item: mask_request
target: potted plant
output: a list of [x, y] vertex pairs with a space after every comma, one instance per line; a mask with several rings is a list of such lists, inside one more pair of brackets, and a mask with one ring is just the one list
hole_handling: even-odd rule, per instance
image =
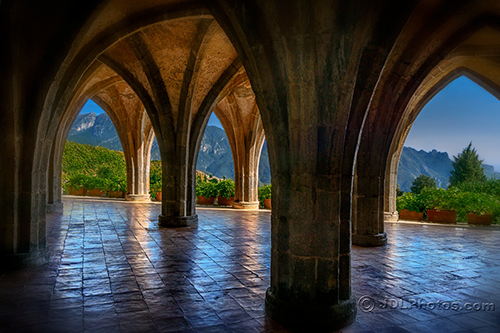
[[[101, 177], [106, 178], [106, 188], [110, 197], [119, 198], [123, 198], [125, 194], [127, 187], [127, 183], [125, 175], [119, 175], [115, 173], [111, 170], [104, 175], [101, 172], [102, 168], [97, 172]], [[107, 168], [109, 167], [104, 167]]]
[[215, 199], [218, 194], [217, 182], [217, 178], [210, 178], [208, 181], [206, 176], [197, 175], [196, 189], [196, 193], [198, 204], [205, 205], [214, 205]]
[[471, 224], [491, 225], [494, 216], [493, 211], [498, 205], [498, 201], [493, 196], [483, 193], [478, 193], [468, 192], [464, 194], [462, 200], [462, 205], [466, 211], [467, 222]]
[[84, 186], [87, 180], [88, 176], [84, 174], [76, 174], [69, 179], [68, 183], [69, 189], [69, 193], [72, 195], [86, 195], [86, 190]]
[[272, 186], [271, 184], [260, 187], [258, 190], [258, 194], [260, 205], [267, 209], [271, 209], [271, 200], [272, 190]]
[[104, 179], [97, 176], [91, 176], [89, 177], [88, 177], [86, 182], [85, 187], [89, 189], [88, 194], [91, 196], [106, 196], [106, 192], [107, 191], [103, 190], [107, 188], [107, 184], [108, 182]]
[[161, 201], [162, 199], [162, 166], [161, 161], [155, 160], [154, 160], [150, 162], [150, 190], [151, 200]]
[[396, 202], [397, 204], [397, 210], [399, 213], [399, 218], [402, 220], [423, 220], [424, 214], [425, 206], [418, 196], [410, 192], [408, 192], [397, 198]]
[[436, 189], [428, 188], [424, 188], [419, 195], [420, 198], [426, 207], [427, 219], [429, 221], [445, 223], [456, 223], [457, 217], [457, 204], [460, 200], [460, 193], [458, 190], [454, 189], [445, 190], [440, 188]]
[[216, 187], [218, 191], [218, 204], [219, 206], [223, 205], [227, 206], [231, 206], [234, 200], [235, 190], [235, 185], [233, 180], [229, 179], [225, 179], [217, 183]]

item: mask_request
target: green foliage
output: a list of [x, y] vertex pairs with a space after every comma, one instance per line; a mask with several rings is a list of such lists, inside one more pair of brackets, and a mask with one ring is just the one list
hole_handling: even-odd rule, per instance
[[397, 206], [397, 210], [400, 211], [406, 209], [410, 211], [422, 212], [426, 209], [424, 204], [417, 195], [407, 192], [409, 193], [405, 193], [401, 196], [396, 199]]
[[397, 184], [396, 191], [396, 196], [398, 197], [402, 197], [400, 196], [404, 195], [405, 192], [404, 191], [400, 189], [399, 184]]
[[79, 173], [70, 177], [66, 184], [69, 187], [67, 188], [71, 187], [75, 190], [79, 190], [83, 187], [87, 188], [88, 183], [89, 185], [89, 180], [91, 176], [84, 174]]
[[263, 205], [264, 198], [265, 199], [271, 199], [272, 193], [272, 186], [271, 184], [260, 187], [258, 190], [258, 196], [260, 204]]
[[205, 176], [197, 175], [196, 180], [196, 196], [204, 196], [208, 198], [218, 196], [218, 187], [217, 185], [218, 181], [217, 179], [212, 177], [208, 178]]
[[456, 187], [462, 191], [466, 192], [481, 193], [487, 194], [499, 197], [500, 195], [500, 179], [490, 179], [484, 182], [480, 181], [466, 181], [459, 184]]
[[412, 184], [411, 188], [411, 192], [415, 194], [420, 194], [423, 188], [437, 188], [436, 182], [434, 178], [428, 176], [423, 174], [422, 174], [416, 178], [415, 179]]
[[457, 211], [457, 203], [461, 192], [453, 188], [446, 190], [439, 188], [424, 188], [418, 196], [418, 198], [422, 203], [426, 209], [436, 210], [440, 210]]
[[475, 148], [472, 147], [472, 142], [457, 156], [453, 156], [454, 160], [452, 163], [453, 169], [450, 176], [450, 186], [456, 186], [463, 182], [485, 182], [487, 179], [484, 173], [484, 170], [482, 166], [482, 160], [480, 160]]
[[218, 192], [218, 196], [222, 197], [223, 198], [229, 199], [235, 195], [235, 184], [233, 180], [229, 179], [224, 179], [216, 184], [216, 188]]
[[465, 213], [470, 212], [480, 214], [490, 212], [494, 213], [494, 223], [500, 223], [500, 179], [490, 179], [485, 182], [471, 181], [463, 182], [456, 186], [456, 188], [463, 192], [467, 193], [467, 195], [464, 199], [463, 205], [465, 208]]
[[420, 194], [406, 193], [402, 196], [397, 198], [397, 207], [398, 211], [405, 209], [416, 211], [425, 211], [430, 209], [443, 210], [451, 210], [457, 212], [457, 220], [463, 222], [467, 221], [466, 213], [474, 213], [478, 214], [493, 213], [494, 217], [494, 223], [500, 223], [500, 180], [489, 180], [485, 182], [464, 182], [455, 187], [451, 187], [446, 190], [435, 188], [424, 188]]
[[124, 156], [122, 152], [114, 151], [104, 148], [85, 145], [67, 141], [65, 147], [63, 154], [63, 164], [62, 185], [65, 192], [69, 193], [69, 187], [76, 189], [83, 187], [87, 189], [98, 189], [118, 191], [126, 191], [126, 166]]
[[161, 191], [162, 189], [162, 166], [161, 161], [155, 160], [154, 160], [150, 162], [150, 190], [152, 196], [153, 194], [156, 198], [156, 193]]

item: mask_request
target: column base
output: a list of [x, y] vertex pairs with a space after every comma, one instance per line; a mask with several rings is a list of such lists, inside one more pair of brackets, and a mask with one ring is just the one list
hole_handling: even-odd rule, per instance
[[384, 212], [384, 222], [395, 222], [399, 220], [399, 215], [397, 211], [393, 212]]
[[278, 299], [272, 293], [269, 288], [266, 293], [265, 306], [266, 315], [284, 326], [298, 330], [305, 329], [308, 331], [321, 331], [325, 330], [330, 331], [337, 330], [352, 324], [356, 318], [356, 303], [354, 297], [340, 303], [332, 306], [318, 307], [305, 305], [301, 303], [295, 303]]
[[126, 194], [125, 199], [127, 201], [151, 201], [151, 198], [149, 194]]
[[49, 261], [50, 253], [48, 247], [47, 248], [28, 253], [12, 254], [0, 254], [0, 271], [10, 271], [39, 266], [45, 264]]
[[63, 211], [64, 206], [62, 202], [55, 202], [53, 203], [47, 203], [46, 205], [46, 209], [47, 213], [62, 213]]
[[366, 247], [370, 247], [385, 246], [387, 243], [387, 234], [385, 232], [374, 235], [368, 235], [352, 234], [352, 244], [354, 245]]
[[259, 201], [254, 201], [250, 202], [238, 201], [240, 202], [233, 201], [232, 207], [236, 209], [258, 209], [260, 204]]
[[174, 228], [181, 227], [197, 227], [198, 225], [198, 218], [197, 214], [195, 214], [191, 216], [170, 216], [160, 215], [158, 220], [159, 222], [159, 226], [164, 227]]

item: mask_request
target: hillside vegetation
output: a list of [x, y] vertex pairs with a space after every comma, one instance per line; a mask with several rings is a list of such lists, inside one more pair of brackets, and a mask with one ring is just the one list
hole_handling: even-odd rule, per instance
[[121, 190], [126, 190], [126, 165], [123, 152], [110, 150], [106, 148], [66, 141], [65, 148], [63, 153], [62, 174], [62, 187], [67, 194], [69, 188], [76, 179], [87, 180], [91, 177], [95, 179], [99, 178], [105, 181], [117, 183], [112, 187], [121, 187]]

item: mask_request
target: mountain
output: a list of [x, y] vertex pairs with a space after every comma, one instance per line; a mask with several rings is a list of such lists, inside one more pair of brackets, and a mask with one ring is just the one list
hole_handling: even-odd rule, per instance
[[[438, 187], [447, 188], [449, 184], [450, 173], [453, 168], [452, 165], [452, 161], [447, 153], [434, 150], [427, 152], [423, 150], [417, 151], [416, 149], [409, 147], [404, 147], [399, 163], [397, 181], [400, 189], [406, 192], [410, 191], [411, 185], [415, 178], [422, 174], [435, 178]], [[500, 178], [500, 174], [494, 170], [493, 166], [484, 164], [481, 166], [483, 166], [485, 173], [488, 178]]]
[[122, 146], [115, 128], [108, 115], [104, 113], [97, 115], [93, 112], [88, 114], [81, 114], [77, 116], [74, 123], [71, 128], [68, 136], [68, 140], [82, 144], [89, 144], [93, 146], [99, 146], [113, 150], [123, 151]]
[[[234, 179], [234, 166], [230, 146], [228, 142], [227, 137], [223, 129], [213, 126], [207, 126], [206, 130], [201, 143], [197, 164], [197, 170], [211, 174], [219, 178], [224, 177]], [[115, 128], [112, 122], [105, 113], [96, 116], [95, 113], [79, 114], [69, 132], [68, 140], [78, 143], [104, 147], [109, 149], [122, 151], [122, 147]], [[259, 167], [259, 179], [262, 184], [270, 184], [271, 180], [267, 149], [266, 145], [264, 142]], [[160, 155], [158, 145], [155, 138], [152, 146], [151, 157], [152, 160], [160, 160]]]
[[[439, 187], [446, 188], [452, 168], [452, 162], [448, 153], [435, 150], [428, 152], [422, 150], [418, 151], [410, 147], [404, 147], [399, 164], [397, 180], [400, 188], [404, 191], [409, 191], [413, 180], [421, 174], [425, 174], [434, 178]], [[234, 179], [234, 166], [230, 147], [224, 130], [218, 127], [208, 125], [201, 143], [197, 164], [197, 170], [211, 174], [219, 178], [225, 177]], [[84, 144], [104, 147], [109, 149], [122, 151], [122, 147], [113, 124], [106, 113], [98, 115], [94, 113], [78, 115], [69, 133], [68, 140]], [[264, 142], [259, 167], [259, 181], [264, 184], [270, 184], [271, 180], [267, 146]], [[500, 174], [494, 170], [493, 166], [483, 165], [486, 175], [490, 178], [495, 177], [500, 179]], [[152, 147], [151, 160], [160, 160], [158, 145], [155, 138]]]

